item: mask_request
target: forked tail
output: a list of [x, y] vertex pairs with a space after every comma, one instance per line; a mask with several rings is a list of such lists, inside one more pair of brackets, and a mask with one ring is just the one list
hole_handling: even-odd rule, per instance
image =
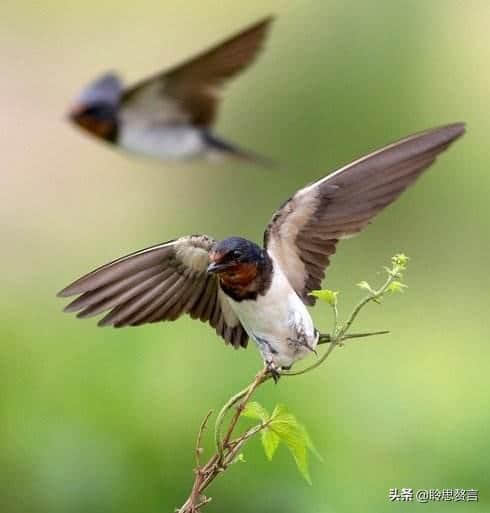
[[257, 154], [248, 150], [243, 149], [233, 144], [221, 139], [210, 132], [204, 131], [203, 136], [204, 140], [208, 146], [220, 152], [231, 155], [242, 160], [249, 162], [271, 169], [278, 168], [277, 163], [266, 157]]

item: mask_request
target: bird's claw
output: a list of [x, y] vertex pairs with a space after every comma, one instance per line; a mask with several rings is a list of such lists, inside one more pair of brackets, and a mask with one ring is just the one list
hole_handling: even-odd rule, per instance
[[277, 384], [281, 375], [280, 370], [272, 361], [268, 361], [270, 362], [266, 362], [266, 368], [268, 372], [271, 376], [276, 384]]

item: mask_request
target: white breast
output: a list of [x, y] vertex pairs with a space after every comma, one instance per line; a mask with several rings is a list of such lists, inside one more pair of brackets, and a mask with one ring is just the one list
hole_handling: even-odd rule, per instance
[[154, 125], [143, 123], [123, 123], [121, 125], [118, 141], [121, 146], [130, 151], [144, 154], [148, 156], [164, 159], [178, 159], [182, 158], [193, 157], [205, 150], [205, 146], [200, 131], [188, 125]]
[[316, 346], [317, 338], [312, 319], [306, 307], [290, 285], [286, 277], [274, 260], [274, 271], [271, 285], [265, 295], [259, 295], [256, 300], [246, 300], [238, 302], [228, 297], [232, 308], [235, 312], [248, 334], [257, 344], [265, 360], [271, 360], [277, 367], [288, 367], [295, 361], [302, 358], [311, 352]]

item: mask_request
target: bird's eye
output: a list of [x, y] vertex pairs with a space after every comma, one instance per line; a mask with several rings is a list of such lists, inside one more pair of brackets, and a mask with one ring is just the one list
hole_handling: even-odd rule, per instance
[[101, 111], [100, 107], [98, 105], [96, 106], [89, 106], [84, 109], [83, 114], [89, 116], [94, 117], [98, 117]]
[[231, 257], [234, 259], [238, 259], [241, 258], [242, 254], [239, 250], [236, 250], [232, 251]]
[[88, 106], [83, 113], [88, 116], [99, 119], [107, 119], [111, 118], [112, 114], [112, 109], [108, 106], [100, 104], [96, 104], [92, 106]]

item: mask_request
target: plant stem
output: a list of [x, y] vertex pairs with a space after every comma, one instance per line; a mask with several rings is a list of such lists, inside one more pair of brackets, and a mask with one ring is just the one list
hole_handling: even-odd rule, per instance
[[[344, 340], [358, 338], [363, 338], [371, 336], [387, 334], [391, 333], [387, 330], [381, 330], [383, 331], [372, 332], [358, 333], [350, 334], [346, 334], [342, 336], [342, 341]], [[320, 334], [318, 345], [323, 344], [330, 343], [332, 340], [332, 336], [329, 334]]]
[[[223, 454], [223, 450], [228, 442], [244, 407], [255, 390], [256, 388], [270, 377], [267, 368], [265, 368], [260, 372], [259, 372], [252, 383], [247, 387], [232, 397], [223, 407], [220, 411], [217, 418], [215, 428], [215, 442], [218, 454], [221, 456]], [[228, 429], [223, 439], [221, 437], [222, 426], [227, 412], [239, 401], [241, 401], [231, 421]]]
[[213, 412], [213, 410], [209, 410], [208, 412], [201, 423], [196, 442], [195, 453], [196, 465], [196, 469], [199, 468], [200, 464], [200, 457], [202, 449], [201, 446], [201, 442], [203, 433], [206, 427], [208, 421]]
[[374, 301], [380, 298], [386, 291], [391, 283], [395, 280], [396, 276], [396, 272], [390, 272], [386, 281], [378, 290], [374, 291], [369, 295], [362, 299], [356, 306], [349, 317], [347, 321], [341, 329], [339, 335], [341, 336], [345, 334], [350, 328], [352, 324], [363, 307], [367, 305], [369, 302]]
[[[253, 382], [229, 400], [221, 410], [216, 421], [215, 437], [218, 441], [217, 451], [203, 467], [198, 466], [195, 471], [195, 480], [189, 497], [177, 513], [199, 513], [200, 507], [208, 503], [210, 499], [202, 496], [203, 492], [219, 474], [225, 471], [234, 461], [243, 444], [267, 426], [267, 422], [260, 424], [250, 429], [234, 440], [230, 440], [239, 418], [246, 404], [256, 389], [271, 377], [265, 367], [255, 378]], [[224, 417], [229, 410], [241, 400], [222, 441], [220, 435]], [[211, 413], [209, 411], [200, 426], [196, 447], [196, 461], [198, 461], [201, 437]]]
[[[249, 429], [236, 438], [232, 440], [233, 433], [243, 410], [257, 388], [271, 378], [270, 372], [264, 367], [247, 387], [231, 397], [220, 410], [217, 416], [214, 434], [216, 449], [216, 453], [212, 455], [205, 465], [200, 466], [200, 458], [202, 451], [201, 444], [202, 436], [211, 415], [212, 411], [208, 412], [201, 424], [196, 441], [195, 456], [196, 461], [195, 478], [190, 495], [186, 501], [176, 513], [200, 513], [200, 508], [210, 502], [211, 498], [202, 495], [208, 486], [235, 461], [242, 447], [248, 440], [267, 427], [268, 422], [263, 422]], [[344, 324], [339, 324], [338, 317], [337, 301], [332, 301], [333, 325], [331, 334], [320, 334], [317, 344], [330, 343], [329, 347], [319, 359], [311, 365], [303, 369], [295, 371], [282, 371], [280, 376], [294, 376], [304, 374], [323, 364], [337, 345], [341, 345], [344, 340], [373, 336], [389, 333], [385, 331], [358, 333], [347, 333], [363, 307], [372, 301], [377, 301], [386, 293], [391, 283], [400, 276], [400, 271], [404, 270], [404, 265], [394, 261], [394, 256], [392, 269], [387, 269], [388, 277], [384, 284], [376, 291], [368, 287], [370, 293], [357, 304]], [[222, 434], [226, 416], [235, 405], [237, 406], [224, 435]]]

